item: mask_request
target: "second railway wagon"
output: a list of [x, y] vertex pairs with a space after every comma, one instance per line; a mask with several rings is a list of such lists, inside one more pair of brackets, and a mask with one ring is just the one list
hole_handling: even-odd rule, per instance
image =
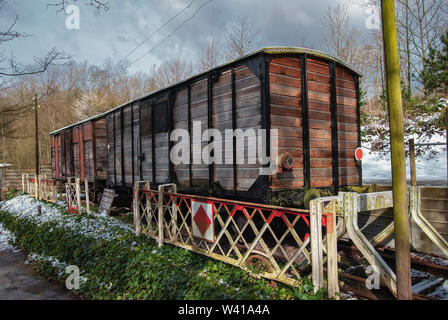
[[[176, 183], [181, 192], [218, 196], [268, 203], [276, 200], [281, 193], [290, 192], [300, 194], [309, 189], [326, 189], [334, 193], [342, 187], [362, 185], [361, 163], [355, 160], [354, 153], [361, 143], [360, 128], [359, 73], [342, 61], [321, 52], [300, 48], [271, 47], [263, 49], [231, 62], [126, 103], [95, 117], [50, 133], [52, 140], [52, 162], [54, 178], [63, 179], [69, 176], [85, 176], [98, 181], [97, 185], [107, 185], [123, 192], [130, 192], [135, 181], [150, 180], [152, 187], [165, 183]], [[173, 130], [183, 128], [192, 135], [194, 121], [201, 121], [202, 130], [213, 128], [223, 132], [227, 129], [266, 129], [267, 142], [273, 129], [278, 129], [278, 168], [272, 175], [260, 175], [261, 164], [235, 164], [204, 164], [174, 164], [169, 158], [174, 142], [169, 140]], [[233, 153], [237, 152], [233, 141]], [[191, 147], [190, 160], [194, 156]], [[203, 148], [209, 142], [203, 142]]]

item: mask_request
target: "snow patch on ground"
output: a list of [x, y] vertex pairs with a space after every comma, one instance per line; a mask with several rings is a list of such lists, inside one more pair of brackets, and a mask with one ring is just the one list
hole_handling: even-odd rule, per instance
[[[83, 215], [68, 214], [64, 214], [65, 207], [58, 207], [35, 199], [28, 195], [20, 195], [10, 200], [0, 203], [0, 210], [6, 211], [22, 219], [28, 220], [33, 223], [40, 225], [47, 222], [55, 222], [58, 227], [71, 229], [76, 233], [85, 236], [100, 240], [112, 240], [117, 238], [120, 230], [125, 231], [133, 232], [133, 227], [112, 217], [106, 217], [97, 215], [88, 217]], [[41, 214], [38, 216], [38, 205], [41, 205]]]
[[448, 300], [448, 280], [445, 280], [442, 285], [436, 288], [432, 293], [428, 294], [428, 296], [441, 300]]
[[[29, 264], [29, 263], [38, 261], [43, 262], [49, 262], [57, 271], [58, 269], [58, 276], [64, 278], [69, 275], [67, 272], [67, 267], [71, 266], [65, 262], [61, 261], [60, 262], [57, 258], [50, 256], [41, 255], [33, 253], [31, 254], [30, 254], [25, 262], [25, 264]], [[80, 285], [86, 282], [88, 277], [84, 277], [80, 275], [79, 277]]]
[[413, 255], [417, 257], [422, 259], [422, 260], [426, 261], [443, 266], [448, 266], [448, 260], [447, 260], [429, 255], [421, 253], [411, 252], [411, 255]]
[[[77, 234], [92, 238], [99, 240], [113, 240], [117, 239], [120, 231], [134, 232], [132, 227], [112, 217], [94, 216], [85, 216], [65, 213], [66, 207], [65, 202], [59, 201], [57, 206], [37, 200], [28, 195], [21, 195], [7, 201], [0, 202], [0, 210], [5, 211], [21, 219], [27, 220], [38, 225], [48, 222], [55, 222], [58, 228], [66, 228]], [[38, 261], [50, 263], [57, 271], [59, 277], [63, 279], [68, 276], [67, 269], [69, 264], [54, 257], [32, 253], [28, 255], [26, 263]], [[15, 243], [15, 236], [0, 223], [0, 252], [7, 249], [16, 250], [10, 243]], [[80, 269], [80, 285], [86, 282], [88, 278]], [[38, 206], [41, 205], [41, 215], [38, 214]], [[132, 247], [137, 243], [133, 242]]]
[[12, 233], [5, 229], [2, 223], [0, 223], [0, 251], [12, 250], [14, 251], [18, 250], [10, 243], [14, 243], [15, 241], [15, 237]]
[[413, 279], [416, 278], [422, 279], [426, 279], [431, 277], [431, 274], [414, 269], [411, 269], [411, 276]]
[[[375, 151], [371, 151], [369, 144], [364, 143], [363, 145], [364, 155], [362, 161], [362, 167], [363, 181], [367, 183], [392, 183], [390, 152], [387, 154]], [[416, 157], [416, 172], [417, 182], [433, 182], [442, 185], [446, 184], [447, 173], [446, 146], [434, 146], [433, 148], [437, 153], [433, 158], [423, 157]], [[430, 142], [442, 142], [446, 141], [445, 136], [434, 136]], [[410, 177], [410, 171], [409, 156], [406, 159], [406, 175], [409, 181]]]
[[416, 293], [420, 293], [427, 289], [428, 289], [445, 280], [442, 278], [437, 278], [435, 279], [430, 279], [424, 280], [412, 286], [412, 292]]

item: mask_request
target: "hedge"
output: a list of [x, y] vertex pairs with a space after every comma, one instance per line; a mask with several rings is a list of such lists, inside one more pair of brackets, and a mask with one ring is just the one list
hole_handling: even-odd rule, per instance
[[[275, 288], [271, 287], [268, 281], [252, 276], [247, 272], [236, 267], [175, 246], [165, 245], [159, 248], [153, 239], [143, 236], [135, 237], [132, 226], [112, 217], [93, 216], [68, 214], [63, 207], [37, 201], [28, 196], [22, 195], [0, 204], [0, 224], [14, 235], [12, 240], [16, 246], [29, 254], [29, 258], [40, 272], [64, 284], [66, 279], [65, 266], [75, 265], [80, 268], [81, 281], [80, 288], [72, 290], [83, 298], [92, 299], [255, 299], [322, 299], [325, 295], [324, 290], [313, 295], [313, 287], [310, 281], [304, 278], [302, 287], [297, 288], [279, 283]], [[42, 207], [42, 214], [38, 217], [35, 209], [39, 203]], [[25, 206], [28, 210], [23, 210], [20, 206]]]

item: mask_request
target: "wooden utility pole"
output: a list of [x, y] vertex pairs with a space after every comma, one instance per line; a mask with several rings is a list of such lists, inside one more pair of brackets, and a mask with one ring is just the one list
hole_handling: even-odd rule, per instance
[[409, 233], [409, 221], [407, 212], [406, 197], [407, 194], [403, 125], [402, 121], [403, 115], [398, 50], [395, 17], [394, 0], [382, 0], [381, 3], [384, 46], [386, 72], [387, 88], [387, 93], [389, 109], [391, 150], [392, 168], [393, 199], [396, 259], [397, 289], [397, 298], [401, 300], [412, 300], [411, 277], [410, 252]]
[[[39, 155], [39, 151], [38, 130], [38, 99], [37, 94], [35, 94], [34, 99], [34, 103], [35, 125], [35, 175], [36, 195], [36, 199], [39, 199], [39, 176], [40, 172]], [[41, 213], [41, 205], [38, 205], [38, 215], [42, 214]]]
[[34, 105], [35, 125], [35, 168], [36, 176], [39, 176], [39, 150], [38, 131], [38, 101], [37, 94], [35, 94], [34, 99]]
[[415, 148], [414, 139], [410, 139], [409, 142], [409, 151], [410, 165], [411, 183], [412, 186], [416, 186], [417, 185], [416, 180], [416, 173], [415, 154]]
[[447, 146], [446, 152], [447, 162], [446, 160], [447, 168], [447, 186], [448, 184], [448, 108], [446, 108], [445, 111], [445, 118], [446, 134], [446, 148]]

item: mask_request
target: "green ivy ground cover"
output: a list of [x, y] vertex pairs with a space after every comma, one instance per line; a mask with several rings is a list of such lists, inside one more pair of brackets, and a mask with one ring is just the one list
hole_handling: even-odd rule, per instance
[[[80, 270], [80, 288], [73, 291], [86, 299], [321, 299], [325, 297], [323, 291], [313, 295], [313, 287], [308, 279], [303, 279], [303, 286], [296, 288], [281, 284], [273, 289], [266, 280], [256, 278], [236, 267], [168, 244], [159, 249], [155, 241], [145, 236], [136, 237], [131, 225], [112, 217], [77, 215], [67, 213], [64, 207], [37, 201], [26, 195], [19, 195], [0, 204], [0, 228], [10, 231], [12, 243], [29, 254], [29, 258], [40, 272], [65, 284], [68, 275], [64, 269], [69, 265], [77, 265]], [[42, 215], [37, 215], [37, 204], [42, 205]]]

